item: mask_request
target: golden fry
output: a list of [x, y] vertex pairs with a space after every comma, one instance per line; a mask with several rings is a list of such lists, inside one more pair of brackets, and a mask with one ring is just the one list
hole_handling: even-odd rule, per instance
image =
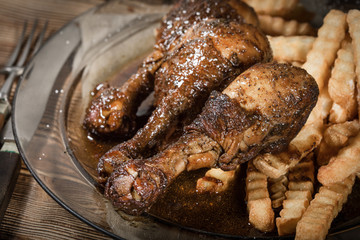
[[353, 184], [355, 179], [354, 175], [351, 175], [342, 182], [340, 182], [321, 187], [319, 191], [315, 196], [315, 198], [311, 201], [309, 206], [304, 213], [301, 219], [298, 223], [296, 227], [296, 233], [295, 240], [323, 240], [326, 236], [331, 225], [332, 220], [334, 219], [342, 208], [343, 205], [346, 201], [348, 196], [351, 192]]
[[333, 123], [338, 123], [347, 121], [353, 119], [357, 113], [357, 104], [355, 94], [355, 77], [356, 79], [355, 70], [354, 59], [352, 51], [352, 46], [349, 40], [345, 39], [342, 44], [342, 46], [337, 53], [337, 58], [335, 61], [334, 66], [331, 73], [331, 78], [329, 79], [328, 88], [329, 94], [334, 103], [330, 112], [329, 120]]
[[[349, 32], [352, 39], [352, 44], [354, 57], [355, 65], [356, 65], [355, 72], [356, 70], [358, 92], [359, 94], [360, 86], [360, 11], [355, 9], [348, 11], [347, 21], [349, 26]], [[358, 107], [359, 105], [358, 113], [360, 113], [360, 94], [357, 95]]]
[[261, 198], [263, 199], [259, 199], [253, 200], [248, 202], [249, 220], [250, 223], [257, 229], [264, 232], [268, 232], [273, 230], [274, 226], [274, 213], [271, 207], [271, 202], [270, 198]]
[[267, 154], [258, 155], [253, 161], [254, 164], [258, 170], [267, 176], [271, 178], [278, 178], [286, 174], [292, 162], [288, 157], [289, 157], [287, 153], [281, 154], [275, 154], [265, 153]]
[[360, 129], [360, 124], [358, 120], [352, 120], [354, 121], [349, 121], [342, 123], [330, 125], [324, 132], [324, 137], [318, 148], [317, 153], [317, 162], [319, 166], [325, 165], [329, 163], [330, 158], [336, 155], [341, 148], [347, 145], [350, 137], [354, 137], [359, 133]]
[[285, 198], [285, 192], [287, 191], [288, 179], [286, 176], [282, 176], [279, 178], [275, 178], [277, 179], [270, 178], [269, 181], [269, 187], [268, 187], [273, 208], [278, 208], [282, 206], [282, 203]]
[[358, 120], [354, 120], [352, 121], [348, 121], [344, 123], [331, 125], [325, 130], [324, 135], [324, 141], [331, 147], [342, 147], [346, 145], [347, 144], [350, 137], [354, 137], [359, 133], [360, 129], [360, 124]]
[[313, 154], [309, 154], [306, 158], [296, 165], [289, 170], [289, 176], [288, 174], [289, 183], [293, 182], [294, 183], [305, 181], [309, 181], [313, 183], [314, 181], [314, 170], [315, 172], [313, 161]]
[[327, 185], [343, 181], [344, 179], [357, 172], [360, 171], [360, 133], [357, 136], [349, 140], [349, 145], [340, 150], [337, 156], [331, 158], [329, 164], [321, 167], [318, 171], [317, 177], [320, 183]]
[[297, 223], [301, 218], [303, 214], [309, 205], [312, 198], [314, 177], [314, 173], [313, 154], [310, 154], [303, 160], [295, 166], [290, 169], [288, 178], [289, 180], [289, 190], [285, 192], [286, 200], [283, 201], [283, 208], [280, 212], [280, 217], [276, 218], [276, 224], [279, 235], [286, 235], [290, 234], [295, 233], [296, 229]]
[[335, 60], [336, 54], [340, 46], [341, 42], [345, 38], [346, 22], [346, 14], [338, 10], [332, 10], [324, 17], [324, 22], [318, 32], [318, 36], [315, 40], [312, 48], [308, 54], [307, 59], [303, 67], [306, 70], [314, 77], [318, 84], [321, 93], [323, 88], [327, 83], [328, 78], [330, 74], [330, 68]]
[[248, 164], [246, 182], [246, 193], [247, 207], [249, 214], [249, 222], [257, 229], [264, 232], [272, 231], [274, 227], [274, 212], [271, 205], [271, 201], [267, 187], [267, 178], [265, 174], [261, 174], [253, 165], [251, 160]]
[[330, 113], [331, 108], [333, 103], [329, 95], [327, 86], [325, 86], [320, 93], [319, 97], [318, 95], [318, 100], [316, 105], [309, 116], [306, 125], [308, 125], [315, 124], [318, 128], [321, 124], [322, 127], [325, 120], [326, 121]]
[[259, 15], [260, 27], [266, 35], [277, 36], [281, 35], [285, 36], [304, 35], [311, 35], [311, 36], [315, 35], [315, 31], [309, 23], [301, 23], [295, 20], [286, 20], [280, 17], [275, 17], [268, 15]]
[[313, 183], [310, 181], [299, 181], [297, 182], [290, 182], [288, 186], [289, 190], [298, 191], [310, 191], [312, 194], [314, 191]]
[[298, 0], [270, 0], [266, 1], [260, 0], [244, 0], [247, 4], [254, 8], [255, 11], [259, 14], [265, 14], [275, 16], [280, 16], [284, 15], [292, 10], [294, 10], [298, 3]]
[[305, 62], [308, 51], [310, 50], [315, 39], [315, 37], [309, 36], [268, 36], [269, 41], [273, 52], [273, 57], [275, 61], [282, 62]]

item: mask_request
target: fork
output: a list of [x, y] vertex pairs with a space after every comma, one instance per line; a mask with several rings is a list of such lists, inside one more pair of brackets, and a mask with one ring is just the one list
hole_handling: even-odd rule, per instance
[[[27, 38], [25, 36], [27, 28], [27, 22], [24, 23], [23, 29], [19, 40], [13, 52], [1, 73], [9, 73], [4, 84], [0, 90], [0, 132], [1, 130], [0, 140], [2, 145], [0, 149], [0, 225], [3, 217], [11, 196], [18, 176], [20, 171], [21, 163], [19, 152], [15, 143], [12, 128], [12, 124], [10, 114], [10, 105], [9, 98], [12, 86], [16, 77], [20, 76], [24, 70], [26, 61], [33, 57], [39, 49], [42, 44], [46, 30], [48, 22], [45, 23], [36, 41], [32, 39], [36, 39], [35, 34], [38, 22], [36, 19], [30, 33]], [[6, 122], [4, 129], [3, 127], [5, 122]], [[34, 46], [31, 51], [31, 46]]]
[[[17, 44], [14, 50], [5, 66], [1, 69], [0, 73], [9, 73], [9, 74], [0, 90], [0, 130], [3, 128], [4, 124], [10, 113], [10, 105], [9, 98], [11, 90], [13, 83], [17, 76], [21, 75], [25, 67], [25, 61], [34, 56], [39, 49], [42, 44], [45, 34], [47, 28], [48, 22], [46, 21], [35, 43], [31, 53], [30, 52], [32, 44], [38, 24], [38, 20], [35, 20], [33, 26], [29, 35], [25, 42], [25, 36], [27, 28], [27, 22], [24, 23], [22, 32]], [[20, 54], [21, 49], [24, 51]]]

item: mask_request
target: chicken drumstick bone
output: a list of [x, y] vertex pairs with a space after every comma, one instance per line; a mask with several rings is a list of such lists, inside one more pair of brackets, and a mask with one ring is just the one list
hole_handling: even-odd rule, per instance
[[240, 164], [253, 158], [260, 153], [281, 151], [293, 139], [304, 124], [309, 114], [316, 103], [319, 91], [316, 82], [305, 70], [285, 64], [268, 63], [255, 65], [236, 78], [222, 93], [213, 91], [202, 112], [186, 129], [186, 133], [175, 143], [162, 152], [148, 159], [132, 159], [119, 165], [108, 179], [105, 190], [105, 195], [113, 201], [114, 205], [129, 214], [137, 215], [148, 209], [165, 190], [168, 185], [183, 171], [216, 166], [226, 170], [234, 169]]

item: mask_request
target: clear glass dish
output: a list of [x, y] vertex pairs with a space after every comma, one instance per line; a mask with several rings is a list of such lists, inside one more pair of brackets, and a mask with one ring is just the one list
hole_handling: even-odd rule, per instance
[[[194, 229], [190, 226], [182, 226], [169, 220], [149, 214], [139, 217], [132, 217], [116, 211], [111, 204], [101, 193], [95, 180], [96, 172], [96, 158], [115, 142], [102, 142], [101, 146], [87, 137], [81, 125], [90, 90], [99, 82], [107, 80], [120, 85], [134, 71], [143, 58], [152, 48], [154, 41], [154, 31], [168, 7], [163, 5], [148, 5], [131, 1], [115, 1], [98, 7], [80, 16], [65, 26], [50, 39], [32, 60], [18, 86], [13, 107], [13, 124], [16, 141], [22, 157], [33, 176], [51, 197], [55, 199], [59, 204], [83, 221], [114, 238], [137, 239], [219, 239], [231, 237], [246, 238], [274, 238], [274, 235], [264, 235], [255, 231], [248, 235], [232, 235], [200, 229]], [[335, 221], [329, 238], [344, 236], [360, 223], [358, 212], [347, 211]], [[360, 191], [359, 186], [349, 201], [360, 202]], [[146, 111], [148, 104], [145, 103], [140, 110], [139, 114]]]

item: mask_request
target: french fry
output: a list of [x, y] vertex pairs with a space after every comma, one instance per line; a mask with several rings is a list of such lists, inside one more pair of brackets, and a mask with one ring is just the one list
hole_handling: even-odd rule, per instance
[[315, 31], [313, 27], [308, 23], [302, 23], [295, 20], [286, 20], [280, 17], [275, 17], [268, 15], [259, 15], [260, 28], [262, 29], [265, 34], [273, 36], [277, 36], [281, 35], [285, 36], [304, 35], [309, 35], [313, 36], [315, 35]]
[[288, 179], [285, 175], [275, 179], [274, 178], [270, 178], [268, 179], [269, 187], [268, 187], [273, 208], [278, 208], [282, 206], [283, 201], [285, 198], [285, 192], [287, 191]]
[[329, 146], [331, 147], [335, 147], [337, 146], [342, 147], [346, 145], [347, 144], [350, 137], [354, 137], [359, 133], [360, 129], [360, 124], [358, 119], [352, 121], [348, 121], [344, 123], [336, 124], [330, 126], [325, 130], [324, 135], [324, 139]]
[[274, 227], [274, 212], [271, 206], [271, 201], [268, 190], [267, 185], [267, 176], [261, 173], [260, 173], [253, 165], [251, 160], [248, 164], [246, 180], [246, 193], [247, 207], [249, 214], [249, 222], [257, 229], [264, 232], [272, 231]]
[[319, 191], [315, 196], [301, 218], [296, 227], [296, 233], [295, 240], [321, 240], [325, 238], [331, 225], [332, 220], [334, 219], [341, 210], [343, 205], [347, 200], [348, 195], [351, 193], [352, 187], [354, 185], [355, 177], [354, 175], [349, 175], [344, 181], [332, 184], [326, 186], [322, 186]]
[[[354, 61], [356, 66], [355, 70], [357, 78], [357, 89], [359, 94], [360, 86], [360, 11], [358, 10], [353, 9], [348, 12], [347, 20], [349, 27], [349, 32], [352, 39], [352, 44], [354, 56]], [[358, 113], [360, 113], [360, 94], [357, 95], [358, 107]]]
[[327, 83], [330, 73], [330, 68], [335, 60], [336, 54], [340, 46], [341, 42], [345, 38], [346, 22], [346, 14], [338, 10], [332, 10], [325, 16], [323, 25], [320, 28], [318, 32], [318, 36], [315, 40], [312, 48], [308, 54], [307, 59], [303, 66], [304, 69], [314, 77], [318, 85], [321, 93], [323, 88]]
[[335, 157], [331, 158], [329, 164], [319, 168], [317, 177], [320, 183], [324, 185], [328, 185], [334, 183], [342, 181], [349, 176], [356, 173], [356, 172], [360, 171], [360, 133], [357, 136], [349, 140], [349, 145], [341, 149]]
[[[298, 190], [298, 188], [292, 186], [295, 182], [297, 186], [297, 184], [306, 186], [307, 185], [302, 183], [305, 182], [309, 182], [313, 183], [314, 181], [314, 171], [315, 171], [314, 167], [313, 158], [314, 158], [313, 154], [309, 154], [309, 155], [296, 165], [289, 170], [289, 176], [288, 176], [290, 187], [289, 185], [289, 190]], [[308, 188], [310, 189], [303, 189], [305, 190], [309, 190], [312, 195], [313, 192], [312, 187]]]
[[206, 172], [204, 177], [201, 178], [197, 180], [196, 190], [200, 193], [210, 192], [213, 193], [217, 193], [225, 191], [228, 187], [231, 182], [235, 179], [236, 171], [237, 170], [225, 171], [219, 168], [212, 168]]
[[319, 166], [325, 165], [329, 163], [330, 158], [336, 155], [341, 148], [347, 145], [350, 137], [354, 137], [359, 133], [360, 129], [360, 124], [358, 120], [356, 120], [344, 122], [345, 123], [334, 124], [330, 126], [324, 131], [324, 135], [323, 139], [320, 144], [317, 151], [317, 162]]
[[268, 153], [257, 156], [253, 161], [254, 166], [261, 172], [268, 176], [272, 178], [278, 178], [287, 173], [291, 167], [295, 166], [299, 162], [311, 152], [320, 144], [322, 137], [322, 132], [323, 126], [321, 118], [320, 121], [316, 121], [305, 125], [294, 139], [290, 143], [287, 151], [277, 154], [272, 154]]
[[259, 0], [244, 0], [247, 4], [254, 8], [255, 11], [259, 14], [265, 14], [275, 16], [280, 16], [284, 15], [292, 10], [294, 10], [298, 3], [298, 0], [271, 0], [267, 1]]
[[288, 190], [285, 194], [286, 198], [283, 202], [283, 208], [280, 212], [280, 217], [276, 218], [276, 224], [279, 236], [286, 235], [295, 233], [296, 229], [297, 223], [301, 218], [303, 214], [309, 205], [312, 198], [311, 197], [314, 190], [313, 184], [314, 180], [314, 173], [313, 154], [309, 154], [308, 156], [294, 167], [290, 169], [288, 178], [289, 180]]
[[310, 50], [315, 39], [315, 37], [309, 36], [268, 36], [269, 41], [273, 52], [273, 60], [280, 62], [305, 62], [308, 51]]
[[288, 186], [289, 189], [295, 191], [307, 191], [307, 190], [311, 192], [312, 194], [314, 191], [314, 187], [312, 182], [310, 181], [295, 181], [297, 182], [291, 181]]
[[[343, 107], [340, 105], [334, 102], [332, 106], [330, 111], [329, 122], [334, 123], [341, 123], [347, 120], [347, 119], [351, 119], [353, 118], [348, 116], [353, 114], [350, 113], [354, 111], [352, 111]], [[356, 112], [356, 107], [355, 110]], [[357, 107], [357, 104], [356, 105]]]
[[320, 93], [316, 106], [314, 107], [307, 120], [306, 125], [314, 124], [317, 125], [323, 125], [324, 121], [325, 123], [328, 117], [333, 103], [329, 95], [328, 91], [327, 86], [325, 86]]
[[305, 157], [310, 153], [319, 145], [322, 138], [323, 125], [319, 120], [318, 122], [314, 122], [310, 124], [306, 124], [294, 139], [290, 142], [289, 147], [289, 151], [291, 152], [295, 152], [297, 156], [298, 162]]
[[[331, 10], [326, 16], [316, 38], [309, 36], [291, 36], [304, 34], [299, 32], [299, 22], [282, 18], [277, 14], [260, 10], [262, 6], [258, 6], [256, 10], [259, 14], [260, 26], [268, 36], [273, 52], [275, 61], [282, 62], [289, 62], [300, 65], [316, 79], [320, 90], [318, 102], [309, 117], [304, 127], [291, 142], [287, 150], [277, 154], [263, 154], [253, 159], [253, 165], [262, 173], [269, 177], [268, 183], [270, 195], [275, 209], [282, 200], [283, 207], [276, 221], [279, 235], [284, 235], [292, 233], [296, 230], [296, 239], [325, 239], [332, 221], [337, 215], [351, 192], [355, 176], [360, 176], [360, 125], [358, 119], [353, 119], [360, 114], [360, 10], [351, 10], [346, 14], [338, 10]], [[322, 185], [313, 200], [311, 196], [314, 191], [314, 166], [305, 161], [316, 148], [318, 165], [325, 165], [319, 168], [317, 178]], [[267, 192], [259, 189], [253, 193], [259, 198], [267, 198]], [[254, 181], [249, 187], [265, 186], [266, 179]], [[288, 181], [287, 190], [284, 195], [285, 186], [280, 179], [286, 176]], [[346, 37], [348, 25], [351, 38]], [[311, 35], [310, 31], [304, 35]], [[301, 39], [305, 41], [298, 42]]]
[[331, 74], [331, 78], [329, 79], [328, 88], [329, 94], [334, 103], [330, 112], [329, 122], [336, 123], [344, 122], [348, 120], [352, 120], [357, 114], [357, 104], [355, 94], [355, 69], [353, 53], [351, 42], [346, 38], [342, 43], [342, 47], [338, 50], [336, 59]]
[[253, 161], [253, 163], [258, 170], [267, 176], [271, 178], [278, 178], [286, 174], [289, 168], [292, 161], [291, 161], [287, 153], [274, 154], [268, 153], [264, 153], [266, 154], [258, 155]]

